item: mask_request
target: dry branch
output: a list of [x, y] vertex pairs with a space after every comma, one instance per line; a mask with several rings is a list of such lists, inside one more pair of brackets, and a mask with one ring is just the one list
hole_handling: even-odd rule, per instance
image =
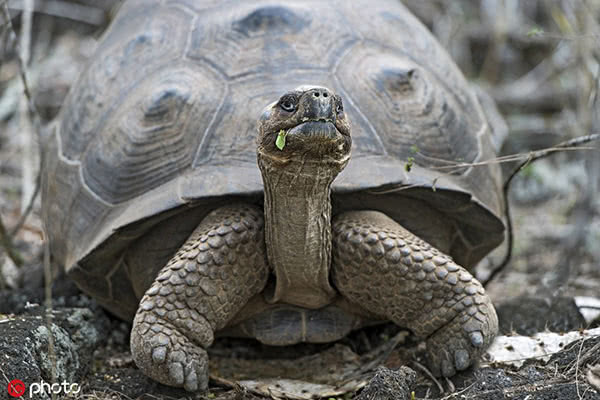
[[507, 250], [503, 259], [497, 266], [493, 268], [489, 276], [482, 283], [484, 287], [490, 283], [508, 264], [512, 256], [513, 241], [514, 241], [512, 221], [510, 211], [510, 203], [508, 200], [508, 194], [512, 180], [521, 170], [531, 163], [548, 156], [558, 151], [578, 148], [583, 144], [600, 139], [600, 133], [596, 133], [589, 135], [575, 138], [558, 144], [550, 148], [530, 152], [526, 160], [522, 161], [512, 172], [506, 180], [503, 187], [503, 194], [505, 201], [505, 215], [508, 233], [507, 238]]
[[[2, 233], [1, 237], [2, 245], [17, 267], [22, 265], [22, 259], [12, 244], [12, 239], [18, 232], [23, 225], [27, 217], [33, 208], [33, 204], [39, 192], [41, 181], [41, 173], [43, 162], [43, 155], [42, 146], [40, 140], [39, 167], [31, 195], [24, 204], [22, 213], [19, 220], [13, 229], [8, 233], [0, 215], [0, 224], [2, 224]], [[27, 113], [23, 112], [23, 114], [28, 114], [33, 122], [33, 131], [40, 137], [41, 128], [40, 115], [35, 106], [25, 70], [25, 63], [19, 48], [20, 47], [17, 43], [17, 48], [19, 52], [17, 59], [19, 66], [19, 75], [23, 86], [23, 90], [26, 108]], [[11, 41], [16, 41], [16, 37], [8, 9], [6, 0], [0, 0], [0, 23], [8, 28]]]
[[[27, 204], [32, 200], [35, 189], [35, 154], [33, 149], [35, 145], [35, 141], [33, 137], [32, 126], [29, 116], [27, 103], [28, 101], [27, 97], [21, 96], [19, 107], [19, 125], [21, 145], [22, 174], [21, 185], [21, 214], [27, 209]], [[24, 11], [21, 15], [21, 31], [19, 47], [21, 64], [20, 66], [23, 70], [23, 74], [27, 75], [27, 68], [30, 58], [31, 36], [33, 13], [33, 0], [23, 0]]]
[[[522, 162], [515, 168], [506, 180], [503, 186], [503, 194], [505, 201], [505, 217], [507, 225], [507, 251], [503, 259], [498, 266], [494, 267], [487, 279], [481, 281], [484, 286], [488, 285], [505, 267], [509, 262], [512, 256], [513, 234], [513, 229], [508, 198], [508, 192], [513, 178], [524, 168], [531, 163], [559, 152], [568, 151], [590, 150], [597, 149], [594, 147], [587, 147], [581, 146], [592, 141], [600, 140], [600, 133], [595, 133], [590, 135], [578, 137], [558, 144], [554, 146], [540, 150], [503, 156], [479, 162], [468, 163], [445, 160], [426, 156], [419, 152], [415, 152], [422, 157], [431, 161], [442, 162], [447, 163], [447, 165], [436, 167], [430, 167], [431, 169], [445, 171], [445, 173], [457, 173], [464, 169], [492, 164], [498, 164], [518, 161]], [[416, 187], [421, 187], [422, 185], [408, 185], [382, 189], [378, 190], [371, 190], [370, 193], [377, 194], [382, 194], [393, 193]], [[435, 187], [435, 184], [441, 175], [433, 180], [432, 187]]]

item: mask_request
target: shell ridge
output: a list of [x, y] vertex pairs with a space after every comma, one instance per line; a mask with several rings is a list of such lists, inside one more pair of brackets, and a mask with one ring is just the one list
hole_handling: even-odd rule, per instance
[[199, 144], [194, 157], [192, 161], [192, 169], [204, 163], [201, 157], [206, 146], [208, 142], [208, 137], [213, 135], [214, 131], [215, 121], [217, 121], [224, 107], [227, 98], [230, 93], [230, 87], [228, 83], [224, 81], [224, 87], [225, 91], [222, 97], [218, 106], [205, 130], [202, 134], [202, 138]]

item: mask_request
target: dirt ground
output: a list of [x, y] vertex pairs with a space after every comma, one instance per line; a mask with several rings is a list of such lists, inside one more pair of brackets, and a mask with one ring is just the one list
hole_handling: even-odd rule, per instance
[[[506, 134], [500, 155], [526, 154], [576, 137], [600, 132], [600, 2], [596, 0], [488, 0], [430, 1], [411, 0], [404, 2], [434, 33], [472, 83], [495, 100], [502, 117], [498, 116], [498, 124], [506, 123]], [[17, 232], [13, 232], [36, 189], [36, 178], [39, 167], [39, 138], [34, 131], [41, 131], [57, 114], [67, 91], [94, 50], [100, 34], [112, 17], [116, 0], [88, 1], [54, 1], [68, 7], [39, 10], [29, 22], [18, 3], [9, 1], [11, 20], [18, 38], [11, 40], [11, 30], [6, 23], [0, 24], [0, 216], [8, 234], [0, 236], [11, 239], [0, 250], [0, 293], [17, 293], [32, 303], [41, 302], [44, 277], [42, 273], [43, 237], [39, 196], [35, 198], [32, 209]], [[514, 236], [511, 261], [486, 287], [496, 306], [527, 296], [552, 304], [559, 298], [600, 297], [600, 152], [598, 142], [563, 151], [525, 166], [512, 182], [509, 193]], [[454, 395], [449, 384], [444, 384], [445, 394], [440, 394], [433, 382], [420, 371], [414, 386], [418, 398], [473, 399], [598, 399], [600, 395], [587, 384], [585, 393], [580, 390], [585, 381], [571, 369], [576, 359], [599, 343], [597, 338], [567, 349], [547, 364], [535, 364], [514, 371], [488, 366], [454, 380]], [[85, 379], [86, 398], [184, 398], [184, 393], [150, 384], [134, 366], [128, 348], [128, 325], [99, 312], [109, 327], [104, 347], [96, 350], [92, 369]], [[257, 396], [239, 387], [214, 380], [207, 398], [251, 399]], [[35, 117], [29, 113], [22, 92], [17, 43], [26, 49], [20, 56], [26, 60], [26, 72], [37, 112]], [[507, 251], [505, 243], [483, 260], [477, 271], [479, 279], [486, 280]], [[73, 307], [90, 304], [74, 288], [65, 283], [56, 298]], [[364, 334], [374, 347], [397, 332], [388, 327]], [[516, 166], [515, 162], [503, 164], [505, 179]], [[354, 345], [365, 339], [358, 334], [347, 342]], [[244, 347], [243, 343], [223, 342], [224, 347]], [[0, 375], [0, 392], [4, 395], [4, 383]], [[8, 257], [6, 249], [11, 249], [13, 257]]]

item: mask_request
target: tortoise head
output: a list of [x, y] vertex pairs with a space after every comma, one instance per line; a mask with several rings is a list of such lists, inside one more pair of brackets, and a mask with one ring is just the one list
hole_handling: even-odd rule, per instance
[[267, 106], [264, 110], [259, 120], [258, 152], [260, 164], [261, 159], [267, 159], [281, 165], [297, 160], [306, 163], [329, 164], [336, 176], [344, 168], [350, 157], [351, 145], [350, 124], [344, 110], [342, 98], [328, 88], [317, 86], [301, 86], [282, 95], [279, 100]]
[[268, 260], [274, 271], [276, 285], [270, 285], [265, 291], [265, 299], [271, 303], [281, 302], [307, 308], [315, 309], [330, 304], [336, 293], [329, 281], [331, 254], [331, 208], [330, 195], [332, 182], [349, 161], [351, 149], [350, 124], [344, 111], [341, 97], [324, 87], [312, 86], [302, 86], [284, 94], [278, 101], [267, 106], [260, 118], [257, 148], [257, 157], [264, 184], [265, 240]]

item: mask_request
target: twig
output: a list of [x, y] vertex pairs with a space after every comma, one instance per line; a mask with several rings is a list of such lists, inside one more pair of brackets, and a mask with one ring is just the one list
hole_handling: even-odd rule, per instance
[[209, 378], [211, 383], [217, 386], [222, 387], [226, 389], [232, 389], [237, 392], [242, 392], [246, 391], [264, 398], [265, 394], [261, 392], [250, 387], [243, 386], [238, 382], [229, 380], [225, 378], [220, 377], [216, 375], [210, 374]]
[[578, 308], [583, 309], [587, 309], [596, 310], [600, 310], [600, 306], [587, 305], [583, 305]]
[[[434, 178], [431, 183], [431, 186], [435, 186], [435, 183], [445, 175], [457, 173], [462, 169], [468, 169], [466, 168], [485, 166], [492, 164], [500, 164], [519, 161], [522, 160], [529, 160], [531, 156], [531, 152], [523, 153], [519, 153], [498, 157], [483, 161], [469, 163], [467, 162], [459, 162], [426, 156], [419, 152], [414, 154], [417, 154], [427, 160], [446, 163], [449, 165], [439, 166], [431, 166], [427, 169], [443, 171], [444, 175], [440, 175]], [[368, 192], [372, 194], [386, 194], [393, 193], [413, 188], [423, 187], [423, 184], [413, 184], [411, 185], [404, 185], [381, 189], [373, 189]], [[588, 147], [583, 147], [563, 149], [557, 149], [553, 147], [540, 150], [541, 151], [556, 152], [563, 151], [589, 150], [594, 148]]]
[[[11, 245], [11, 251], [6, 250], [9, 255], [14, 254], [12, 246], [12, 238], [16, 235], [23, 225], [26, 219], [32, 210], [36, 198], [39, 193], [41, 182], [42, 167], [44, 160], [44, 154], [42, 150], [41, 136], [40, 134], [41, 130], [40, 115], [34, 103], [30, 88], [24, 67], [25, 63], [21, 56], [18, 43], [16, 40], [16, 36], [7, 5], [7, 0], [0, 0], [0, 21], [8, 27], [10, 37], [10, 41], [14, 41], [18, 51], [16, 56], [19, 67], [19, 74], [23, 87], [23, 91], [27, 102], [27, 106], [29, 114], [32, 118], [34, 125], [34, 130], [40, 139], [40, 149], [39, 160], [40, 164], [36, 178], [35, 188], [19, 220], [8, 236], [5, 228], [2, 234], [2, 238], [6, 237], [8, 241], [7, 243]], [[17, 266], [22, 265], [22, 261], [18, 263], [11, 257]]]
[[574, 365], [569, 368], [564, 374], [566, 375], [570, 375], [574, 373], [574, 371], [576, 375], [580, 366], [583, 367], [585, 363], [591, 359], [592, 357], [597, 356], [600, 352], [600, 342], [595, 344], [594, 346], [585, 352], [585, 354], [581, 355], [582, 350], [584, 342], [589, 338], [585, 338], [581, 339], [580, 348], [578, 353], [578, 357]]
[[[19, 65], [19, 70], [20, 76], [23, 86], [24, 93], [28, 101], [28, 105], [29, 113], [34, 116], [34, 123], [36, 123], [36, 132], [39, 132], [39, 114], [32, 99], [30, 88], [24, 68], [24, 63], [19, 54], [16, 58]], [[0, 12], [2, 15], [2, 23], [7, 25], [11, 36], [10, 41], [16, 41], [16, 36], [10, 15], [7, 5], [7, 0], [0, 0]], [[19, 50], [19, 44], [16, 43], [17, 50]]]
[[[52, 285], [52, 280], [53, 280], [50, 262], [50, 256], [49, 241], [44, 239], [43, 256], [43, 262], [45, 285], [45, 317], [46, 327], [48, 331], [48, 354], [51, 364], [51, 384], [56, 383], [57, 375], [57, 362], [54, 344], [54, 336], [52, 331], [53, 319]], [[52, 400], [56, 399], [56, 393], [53, 392], [52, 396]]]
[[8, 384], [10, 382], [8, 378], [5, 373], [5, 372], [0, 366], [0, 372], [1, 372], [6, 384]]
[[19, 218], [19, 219], [15, 225], [12, 229], [9, 234], [11, 238], [15, 236], [20, 230], [23, 226], [27, 218], [31, 212], [33, 208], [36, 199], [39, 193], [41, 186], [41, 171], [37, 173], [36, 181], [34, 191], [31, 197], [27, 206]]
[[[552, 153], [566, 151], [592, 150], [596, 147], [583, 147], [575, 145], [566, 148], [558, 147], [559, 145], [539, 150], [502, 156], [483, 161], [475, 162], [458, 162], [430, 157], [425, 156], [420, 153], [417, 153], [425, 158], [433, 161], [444, 162], [449, 165], [429, 167], [430, 169], [437, 170], [441, 170], [451, 174], [457, 172], [463, 168], [468, 168], [493, 164], [499, 164], [524, 160], [527, 162], [531, 157], [538, 158], [535, 154], [542, 153], [544, 158]], [[598, 140], [597, 137], [586, 141]], [[587, 138], [594, 135], [583, 136], [582, 138]], [[579, 139], [580, 138], [576, 138], [572, 140]]]
[[[600, 139], [600, 133], [593, 134], [579, 137], [563, 142], [551, 147], [527, 153], [521, 153], [498, 157], [493, 159], [479, 162], [469, 163], [459, 163], [425, 156], [418, 152], [416, 153], [422, 156], [433, 161], [439, 161], [448, 163], [449, 165], [437, 167], [432, 167], [429, 169], [448, 170], [444, 173], [452, 173], [462, 168], [466, 168], [518, 161], [524, 159], [512, 172], [503, 185], [503, 195], [505, 202], [505, 215], [507, 230], [507, 250], [503, 259], [497, 266], [492, 268], [492, 272], [482, 283], [485, 288], [504, 268], [511, 260], [514, 237], [512, 221], [510, 211], [510, 204], [508, 200], [508, 194], [512, 180], [521, 170], [531, 163], [543, 158], [547, 157], [557, 152], [596, 149], [593, 147], [581, 147], [582, 144], [591, 142]], [[369, 193], [376, 194], [384, 194], [393, 193], [417, 187], [421, 187], [424, 185], [418, 184], [371, 190]], [[441, 176], [434, 178], [433, 184], [438, 180]]]
[[228, 389], [234, 389], [240, 385], [235, 381], [229, 380], [225, 378], [212, 374], [210, 374], [209, 377], [210, 381], [214, 384], [221, 387]]
[[[27, 112], [28, 107], [27, 104], [28, 100], [27, 97], [21, 97], [19, 108], [19, 124], [20, 134], [22, 163], [21, 196], [21, 214], [25, 211], [30, 200], [33, 196], [35, 184], [34, 160], [35, 156], [33, 151], [34, 141], [32, 131], [32, 125]], [[21, 67], [25, 76], [27, 72], [26, 69], [29, 64], [30, 57], [31, 37], [31, 28], [33, 16], [33, 0], [23, 0], [24, 11], [21, 15], [21, 31], [19, 48]]]
[[577, 361], [575, 365], [576, 366], [575, 373], [575, 379], [576, 391], [579, 398], [582, 399], [582, 396], [580, 395], [579, 386], [579, 379], [578, 381], [579, 375], [579, 368], [581, 356], [581, 351], [582, 353], [583, 346], [585, 339], [582, 339], [580, 345], [580, 346], [577, 357]]
[[442, 385], [441, 384], [435, 377], [427, 367], [418, 362], [413, 360], [412, 363], [414, 366], [420, 369], [435, 383], [438, 388], [440, 395], [444, 393], [445, 391]]
[[479, 383], [479, 379], [474, 381], [471, 384], [461, 390], [457, 392], [452, 393], [447, 396], [440, 399], [441, 400], [449, 400], [452, 398], [458, 398], [456, 397], [466, 392], [478, 383]]
[[[524, 163], [530, 162], [531, 158], [537, 159], [536, 154], [544, 152], [544, 157], [556, 152], [590, 150], [597, 149], [594, 147], [583, 147], [575, 145], [567, 148], [560, 148], [556, 146], [547, 148], [532, 152], [519, 153], [498, 157], [483, 161], [473, 162], [459, 162], [432, 157], [427, 156], [419, 152], [415, 153], [427, 160], [448, 164], [441, 166], [429, 166], [427, 169], [443, 171], [444, 175], [458, 173], [461, 169], [465, 169], [474, 167], [485, 166], [493, 164], [500, 164], [525, 160]], [[416, 187], [423, 187], [423, 184], [414, 184], [382, 189], [378, 189], [370, 190], [369, 193], [376, 194], [385, 194], [392, 193]], [[432, 186], [440, 179], [444, 177], [441, 174], [432, 180]], [[593, 137], [593, 138], [587, 141], [597, 140], [599, 137], [594, 137], [600, 134], [581, 137], [585, 138]]]
[[597, 133], [589, 135], [575, 138], [558, 144], [548, 149], [544, 149], [530, 153], [528, 158], [516, 167], [505, 181], [503, 188], [503, 194], [505, 201], [505, 216], [507, 227], [507, 250], [505, 256], [498, 266], [494, 267], [488, 278], [482, 281], [483, 286], [486, 287], [506, 266], [509, 263], [512, 256], [512, 250], [514, 238], [512, 222], [508, 198], [508, 194], [512, 180], [521, 170], [531, 163], [548, 156], [559, 150], [567, 149], [576, 147], [586, 143], [600, 139], [600, 133]]
[[447, 377], [445, 377], [446, 384], [448, 385], [449, 391], [451, 393], [452, 393], [456, 392], [456, 388], [453, 382]]
[[373, 350], [366, 354], [371, 360], [365, 363], [358, 368], [343, 375], [341, 380], [338, 384], [339, 388], [352, 380], [357, 379], [366, 375], [378, 366], [383, 364], [389, 357], [398, 344], [404, 342], [409, 333], [406, 331], [402, 330], [393, 337]]

